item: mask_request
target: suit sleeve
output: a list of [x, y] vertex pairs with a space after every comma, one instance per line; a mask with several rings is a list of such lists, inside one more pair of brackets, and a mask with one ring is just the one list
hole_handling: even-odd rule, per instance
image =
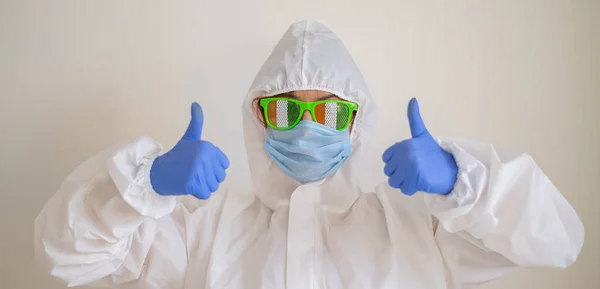
[[[37, 262], [43, 266], [49, 273], [69, 286], [92, 285], [113, 285], [135, 280], [139, 277], [149, 260], [149, 253], [153, 247], [169, 244], [176, 249], [170, 249], [169, 264], [164, 263], [164, 268], [173, 272], [162, 272], [174, 278], [183, 273], [186, 262], [185, 242], [176, 222], [170, 216], [175, 209], [177, 203], [175, 198], [161, 196], [154, 192], [149, 182], [149, 171], [153, 161], [161, 150], [160, 145], [149, 138], [143, 137], [123, 147], [109, 149], [87, 160], [68, 176], [58, 191], [47, 203], [35, 221], [35, 250]], [[171, 232], [168, 234], [156, 234], [161, 229]], [[156, 241], [167, 237], [173, 239]]]
[[453, 154], [459, 168], [458, 178], [453, 191], [445, 196], [424, 193], [425, 205], [437, 220], [435, 238], [445, 263], [449, 288], [462, 288], [483, 283], [504, 275], [517, 267], [546, 267], [565, 268], [574, 263], [583, 245], [584, 237], [584, 228], [575, 211], [536, 163], [532, 157], [527, 154], [498, 149], [488, 144], [456, 139], [440, 140], [442, 147]]

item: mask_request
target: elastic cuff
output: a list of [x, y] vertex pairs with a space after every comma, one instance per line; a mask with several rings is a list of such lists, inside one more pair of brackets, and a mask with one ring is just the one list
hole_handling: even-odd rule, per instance
[[114, 156], [108, 161], [109, 172], [123, 199], [132, 207], [142, 215], [155, 218], [159, 218], [168, 215], [174, 210], [176, 203], [176, 197], [172, 196], [161, 196], [153, 190], [150, 180], [150, 171], [153, 163], [162, 149], [158, 143], [147, 137], [143, 137], [129, 144], [124, 148], [116, 152]]
[[453, 143], [440, 142], [441, 147], [452, 154], [457, 164], [458, 170], [457, 180], [453, 189], [448, 195], [425, 194], [424, 198], [426, 206], [434, 216], [440, 220], [440, 222], [446, 231], [453, 233], [469, 228], [478, 220], [480, 214], [474, 213], [479, 210], [476, 205], [484, 190], [487, 183], [487, 168], [480, 161], [470, 154]]

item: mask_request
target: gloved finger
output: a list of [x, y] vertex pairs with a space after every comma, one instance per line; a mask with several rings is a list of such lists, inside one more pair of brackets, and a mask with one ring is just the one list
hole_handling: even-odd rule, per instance
[[208, 192], [200, 190], [199, 190], [192, 194], [192, 195], [198, 199], [203, 200], [207, 200], [210, 196], [210, 194]]
[[394, 144], [384, 151], [383, 155], [382, 156], [382, 161], [386, 163], [390, 161], [393, 156], [394, 156], [397, 144]]
[[394, 160], [392, 159], [385, 164], [384, 169], [384, 174], [389, 177], [393, 174], [395, 173], [398, 163]]
[[424, 123], [420, 114], [418, 102], [415, 98], [412, 98], [408, 105], [407, 114], [408, 119], [412, 137], [415, 138], [425, 135], [429, 133]]
[[403, 182], [404, 181], [400, 178], [397, 178], [393, 176], [392, 176], [388, 178], [388, 183], [390, 187], [395, 188], [397, 189], [398, 187], [399, 189]]
[[404, 182], [400, 188], [402, 192], [406, 195], [411, 196], [416, 192], [417, 176], [418, 173], [416, 169], [412, 168], [409, 168], [406, 173], [405, 181]]
[[229, 168], [230, 164], [228, 157], [225, 155], [221, 149], [215, 146], [217, 158], [222, 168], [225, 169]]
[[191, 119], [187, 129], [182, 139], [193, 140], [201, 140], [203, 125], [204, 118], [202, 109], [199, 104], [195, 102], [191, 106]]
[[213, 167], [213, 171], [215, 175], [217, 182], [220, 183], [224, 181], [226, 176], [225, 168], [224, 170], [222, 167], [222, 166], [218, 160], [213, 160], [215, 161], [211, 162]]
[[416, 175], [415, 180], [415, 192], [416, 192], [420, 191], [433, 193], [434, 188], [431, 188], [430, 186], [423, 178], [424, 175], [420, 173], [420, 170], [419, 170]]
[[[208, 185], [207, 176], [205, 175], [203, 176], [202, 176], [204, 180], [200, 185], [202, 189], [205, 193], [205, 198], [208, 199], [210, 197], [211, 193], [211, 191]], [[206, 174], [206, 172], [203, 173]]]
[[388, 182], [392, 188], [400, 188], [405, 181], [405, 167], [404, 169], [401, 163], [397, 163], [397, 165], [394, 173], [389, 176], [389, 178]]
[[198, 198], [204, 200], [209, 198], [210, 196], [210, 191], [209, 193], [208, 188], [206, 185], [206, 181], [203, 176], [203, 172], [202, 171], [198, 171], [195, 175], [195, 183], [196, 185], [194, 190], [192, 194]]
[[205, 191], [204, 191], [199, 187], [190, 194], [197, 198], [203, 200], [209, 199], [208, 198], [209, 194]]
[[203, 162], [202, 165], [204, 170], [204, 174], [207, 186], [207, 187], [210, 193], [215, 192], [218, 188], [218, 182], [213, 170], [213, 168], [211, 162]]

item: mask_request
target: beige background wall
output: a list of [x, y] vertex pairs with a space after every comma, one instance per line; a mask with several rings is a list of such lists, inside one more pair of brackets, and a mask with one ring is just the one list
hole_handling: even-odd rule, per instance
[[581, 216], [586, 228], [586, 244], [578, 262], [566, 271], [536, 269], [522, 271], [484, 288], [600, 288], [600, 190], [600, 58], [600, 5], [598, 1], [398, 1], [387, 0], [344, 1], [65, 1], [0, 0], [0, 288], [63, 288], [34, 266], [32, 248], [33, 219], [70, 171], [90, 155], [106, 147], [143, 135], [150, 135], [169, 147], [183, 134], [188, 118], [188, 103], [199, 100], [206, 113], [205, 136], [226, 150], [234, 166], [230, 172], [242, 185], [247, 179], [241, 127], [240, 101], [258, 69], [286, 28], [294, 21], [307, 18], [321, 21], [335, 31], [344, 41], [362, 69], [381, 110], [368, 166], [377, 168], [370, 181], [382, 181], [380, 155], [387, 146], [410, 135], [404, 109], [410, 97], [419, 97], [426, 124], [435, 135], [467, 137], [527, 151], [533, 155]]

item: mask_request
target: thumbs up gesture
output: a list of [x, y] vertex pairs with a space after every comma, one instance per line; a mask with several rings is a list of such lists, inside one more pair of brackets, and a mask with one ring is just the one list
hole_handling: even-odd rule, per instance
[[441, 148], [435, 140], [430, 134], [424, 124], [419, 112], [419, 107], [416, 99], [412, 99], [408, 106], [408, 117], [412, 138], [396, 143], [386, 150], [383, 155], [383, 160], [385, 164], [384, 173], [389, 179], [388, 181], [391, 187], [398, 188], [405, 194], [411, 196], [418, 191], [434, 194], [448, 194], [453, 188], [457, 178], [458, 168], [452, 155]]
[[153, 188], [159, 195], [183, 195], [188, 194], [193, 195], [200, 199], [208, 199], [212, 193], [218, 189], [220, 183], [224, 181], [226, 175], [225, 171], [229, 166], [229, 161], [225, 154], [218, 148], [211, 143], [201, 139], [203, 123], [203, 113], [199, 103], [193, 103], [191, 109], [191, 120], [186, 132], [179, 142], [168, 152], [156, 159], [153, 164], [150, 173], [150, 180]]

